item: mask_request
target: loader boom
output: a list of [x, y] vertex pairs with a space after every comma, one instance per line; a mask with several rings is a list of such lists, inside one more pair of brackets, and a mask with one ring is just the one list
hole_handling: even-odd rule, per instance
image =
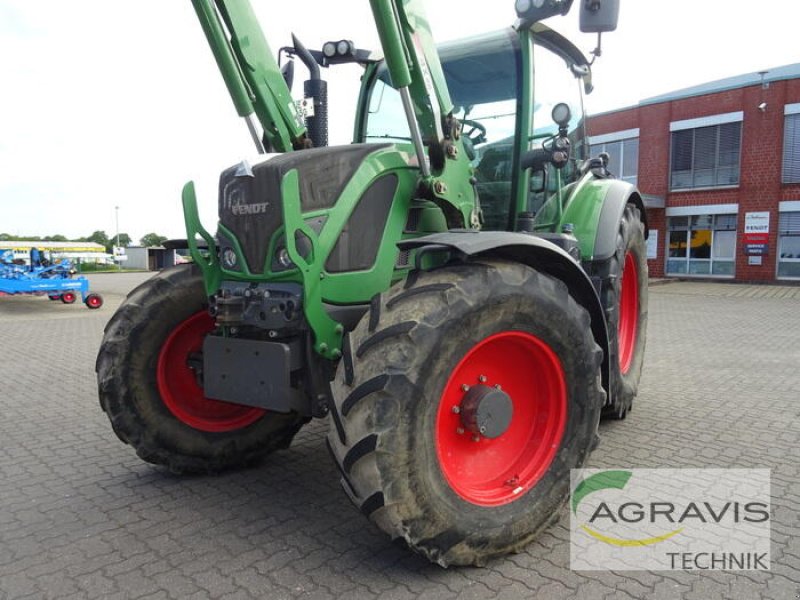
[[479, 229], [481, 221], [480, 209], [471, 182], [471, 168], [460, 137], [460, 126], [453, 118], [453, 107], [436, 46], [420, 0], [369, 0], [392, 83], [400, 94], [420, 170], [420, 190], [443, 210], [451, 227], [468, 227]]
[[450, 114], [453, 108], [439, 58], [420, 0], [371, 0], [371, 5], [393, 84], [399, 89], [408, 88], [415, 114], [419, 121], [421, 132], [430, 142], [443, 143], [442, 117]]
[[[306, 147], [306, 128], [302, 117], [294, 103], [290, 92], [251, 6], [249, 0], [191, 0], [238, 114], [245, 119], [259, 151], [269, 150], [277, 152], [285, 152]], [[262, 138], [252, 117], [257, 119], [263, 131]]]

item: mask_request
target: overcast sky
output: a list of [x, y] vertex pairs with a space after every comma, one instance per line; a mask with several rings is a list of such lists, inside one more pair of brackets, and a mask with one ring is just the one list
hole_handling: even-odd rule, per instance
[[[184, 182], [194, 178], [199, 186], [201, 214], [209, 228], [214, 228], [218, 172], [254, 152], [248, 133], [234, 111], [188, 0], [0, 0], [0, 232], [24, 235], [86, 236], [98, 228], [115, 234], [115, 206], [119, 206], [119, 226], [135, 240], [151, 230], [172, 237], [184, 237], [179, 193]], [[715, 79], [800, 62], [796, 30], [800, 9], [794, 0], [763, 0], [757, 3], [710, 0], [622, 0], [619, 30], [603, 37], [603, 56], [595, 65], [595, 91], [586, 101], [592, 113], [635, 104], [641, 99]], [[276, 0], [252, 0], [274, 52], [288, 41], [293, 30], [308, 47], [319, 48], [325, 40], [350, 38], [360, 47], [378, 48], [367, 0], [284, 2]], [[504, 27], [514, 22], [513, 0], [427, 0], [428, 12], [436, 39], [443, 41]], [[331, 143], [348, 143], [351, 135], [353, 97], [358, 81], [358, 67], [343, 66], [331, 86]], [[570, 16], [548, 19], [547, 24], [565, 34], [587, 53], [593, 48], [595, 37], [577, 32], [577, 0]], [[295, 80], [302, 82], [304, 71], [298, 68]]]

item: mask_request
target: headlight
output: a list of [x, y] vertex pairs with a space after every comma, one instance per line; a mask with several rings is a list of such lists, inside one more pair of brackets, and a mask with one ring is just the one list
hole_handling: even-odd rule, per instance
[[565, 127], [568, 126], [571, 119], [571, 111], [569, 106], [565, 103], [558, 103], [552, 110], [551, 114], [553, 121], [561, 127]]
[[288, 269], [294, 267], [294, 264], [290, 257], [287, 248], [280, 248], [277, 253], [277, 261], [283, 268]]
[[351, 53], [352, 48], [350, 42], [343, 40], [337, 43], [337, 51], [339, 55], [344, 56]]
[[516, 0], [515, 5], [515, 9], [517, 13], [523, 13], [530, 9], [531, 4], [531, 0]]
[[237, 253], [231, 248], [227, 247], [223, 249], [222, 256], [222, 263], [224, 267], [228, 269], [232, 269], [236, 267], [238, 260]]
[[332, 58], [336, 53], [336, 44], [333, 42], [326, 42], [323, 46], [322, 51], [325, 57]]

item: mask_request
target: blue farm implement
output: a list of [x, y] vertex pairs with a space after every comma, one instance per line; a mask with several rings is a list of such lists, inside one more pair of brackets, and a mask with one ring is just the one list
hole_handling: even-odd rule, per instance
[[12, 264], [0, 264], [0, 295], [46, 295], [52, 300], [60, 300], [67, 305], [75, 302], [79, 293], [84, 304], [90, 309], [96, 309], [102, 307], [103, 299], [99, 294], [89, 293], [89, 281], [84, 277], [71, 278], [69, 262], [56, 265], [30, 268], [25, 266]]

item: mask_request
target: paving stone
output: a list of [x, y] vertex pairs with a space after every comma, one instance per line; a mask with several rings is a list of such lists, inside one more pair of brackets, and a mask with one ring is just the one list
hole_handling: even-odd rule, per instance
[[800, 589], [800, 463], [796, 460], [800, 439], [800, 317], [800, 287], [746, 286], [684, 282], [651, 287], [649, 330], [645, 369], [634, 412], [624, 421], [601, 424], [601, 444], [588, 461], [590, 467], [768, 467], [772, 472], [773, 531], [771, 572], [570, 572], [567, 515], [521, 553], [491, 562], [485, 569], [441, 569], [390, 542], [352, 506], [342, 492], [325, 447], [326, 422], [307, 424], [290, 449], [278, 452], [258, 467], [214, 477], [178, 477], [145, 463], [116, 438], [98, 404], [93, 364], [105, 324], [125, 295], [143, 275], [96, 275], [91, 284], [104, 295], [107, 304], [97, 312], [36, 298], [0, 298], [0, 547], [0, 600], [103, 598], [325, 599], [570, 598], [751, 598], [796, 599]]

